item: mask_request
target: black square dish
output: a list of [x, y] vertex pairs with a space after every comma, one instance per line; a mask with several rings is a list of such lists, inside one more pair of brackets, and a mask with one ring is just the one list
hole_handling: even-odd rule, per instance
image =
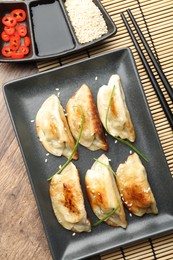
[[[164, 156], [141, 85], [133, 57], [130, 49], [126, 48], [113, 52], [98, 56], [76, 63], [8, 83], [4, 87], [4, 94], [10, 115], [26, 166], [28, 174], [38, 206], [41, 217], [52, 255], [54, 259], [70, 260], [75, 259], [81, 259], [96, 255], [103, 252], [163, 233], [169, 232], [173, 230], [173, 181]], [[59, 224], [53, 212], [49, 194], [49, 182], [46, 180], [67, 160], [63, 157], [56, 157], [52, 155], [46, 156], [46, 151], [42, 146], [37, 136], [34, 120], [38, 110], [47, 97], [53, 94], [58, 94], [61, 102], [64, 108], [68, 100], [83, 83], [86, 83], [90, 88], [95, 100], [100, 86], [107, 84], [111, 74], [118, 74], [121, 79], [127, 103], [133, 122], [136, 134], [135, 146], [149, 158], [149, 162], [142, 161], [147, 171], [148, 179], [155, 197], [159, 211], [158, 215], [153, 215], [149, 214], [142, 217], [137, 217], [131, 214], [125, 209], [128, 225], [126, 229], [112, 227], [104, 223], [92, 228], [91, 233], [85, 233], [73, 234], [73, 232], [66, 230]], [[79, 157], [78, 161], [73, 161], [79, 171], [81, 180], [82, 189], [84, 194], [85, 204], [88, 216], [92, 224], [98, 220], [92, 211], [87, 198], [84, 182], [86, 171], [91, 167], [94, 162], [93, 158], [98, 158], [104, 151], [100, 151], [92, 152], [79, 145]], [[111, 160], [111, 165], [113, 169], [117, 169], [118, 165], [126, 160], [131, 151], [128, 147], [119, 142], [115, 143], [114, 137], [107, 136], [109, 146], [109, 150], [105, 153]]]
[[[93, 45], [111, 36], [116, 33], [116, 27], [114, 23], [108, 14], [103, 7], [99, 0], [93, 0], [93, 3], [100, 13], [107, 27], [107, 31], [97, 37], [97, 38], [84, 43], [80, 43], [77, 36], [73, 26], [69, 17], [69, 13], [65, 5], [67, 1], [59, 0], [32, 0], [27, 2], [12, 1], [10, 2], [4, 1], [0, 3], [0, 17], [1, 21], [0, 26], [0, 35], [1, 33], [0, 46], [1, 50], [0, 57], [0, 62], [8, 62], [31, 61], [49, 59], [55, 57], [61, 57]], [[24, 57], [17, 57], [7, 56], [11, 52], [19, 52], [19, 49], [15, 50], [8, 49], [11, 44], [10, 39], [6, 41], [2, 38], [2, 34], [5, 26], [2, 22], [2, 18], [5, 16], [9, 16], [13, 10], [20, 10], [20, 9], [24, 10], [26, 14], [26, 19], [19, 24], [23, 24], [27, 29], [27, 35], [30, 39], [29, 52], [24, 55]], [[8, 52], [6, 56], [2, 54], [3, 46], [8, 46], [7, 50]], [[20, 45], [24, 45], [24, 37], [21, 37]], [[15, 33], [17, 30], [17, 26], [15, 26]]]

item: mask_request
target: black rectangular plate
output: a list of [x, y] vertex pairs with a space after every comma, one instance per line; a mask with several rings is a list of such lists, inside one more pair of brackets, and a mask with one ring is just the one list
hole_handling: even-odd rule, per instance
[[[165, 232], [173, 230], [173, 181], [155, 129], [139, 78], [133, 57], [130, 49], [126, 48], [113, 52], [98, 56], [73, 64], [18, 80], [8, 83], [4, 87], [4, 95], [24, 159], [29, 177], [38, 206], [51, 251], [54, 259], [80, 259], [91, 256], [137, 241]], [[92, 229], [92, 233], [83, 233], [72, 236], [72, 232], [66, 230], [60, 226], [56, 219], [52, 210], [49, 194], [49, 184], [46, 179], [51, 176], [66, 160], [64, 157], [46, 156], [46, 152], [39, 141], [36, 132], [34, 120], [37, 112], [46, 98], [53, 94], [60, 92], [60, 99], [64, 109], [68, 100], [81, 85], [85, 83], [89, 86], [95, 99], [100, 86], [107, 84], [111, 75], [116, 73], [120, 75], [127, 102], [135, 129], [137, 138], [134, 144], [150, 159], [149, 163], [142, 161], [147, 171], [150, 184], [156, 199], [159, 212], [159, 215], [146, 215], [142, 217], [131, 216], [127, 210], [126, 213], [128, 225], [126, 230], [119, 228], [113, 228], [104, 223]], [[79, 160], [74, 162], [78, 169], [80, 174], [82, 188], [84, 193], [86, 208], [90, 219], [93, 224], [97, 220], [91, 209], [87, 199], [84, 183], [84, 179], [87, 169], [91, 167], [94, 161], [93, 159], [98, 157], [104, 152], [100, 151], [94, 152], [89, 151], [83, 147], [79, 145]], [[109, 144], [109, 150], [106, 154], [111, 160], [111, 165], [115, 171], [120, 163], [125, 161], [130, 152], [129, 148], [120, 143], [116, 143], [112, 137], [107, 136]], [[47, 157], [48, 161], [44, 162]]]
[[[22, 58], [19, 59], [5, 58], [0, 51], [0, 62], [14, 62], [37, 61], [61, 57], [70, 54], [74, 53], [92, 46], [106, 39], [116, 33], [117, 29], [113, 21], [102, 5], [99, 0], [92, 0], [99, 9], [102, 14], [108, 28], [108, 32], [97, 39], [90, 42], [84, 44], [80, 44], [76, 36], [68, 15], [67, 11], [65, 7], [65, 0], [33, 0], [29, 1], [0, 1], [0, 20], [5, 15], [9, 15], [12, 10], [17, 9], [23, 9], [27, 14], [26, 21], [20, 23], [27, 25], [28, 35], [31, 39], [31, 44], [29, 48], [30, 49], [29, 53]], [[5, 42], [0, 38], [0, 50], [4, 46], [9, 44], [9, 42]], [[4, 29], [2, 22], [0, 24], [0, 35]], [[23, 38], [21, 41], [21, 45], [23, 45]], [[33, 9], [35, 11], [33, 14]]]

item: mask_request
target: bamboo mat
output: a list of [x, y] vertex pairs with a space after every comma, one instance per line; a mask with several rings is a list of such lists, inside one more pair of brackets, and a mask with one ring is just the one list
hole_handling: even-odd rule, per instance
[[[124, 25], [120, 17], [120, 13], [125, 11], [128, 8], [130, 8], [156, 57], [167, 77], [173, 87], [173, 0], [112, 0], [101, 0], [103, 5], [112, 18], [116, 25], [118, 30], [116, 35], [89, 49], [60, 59], [56, 59], [46, 62], [40, 62], [37, 64], [40, 72], [76, 61], [102, 53], [118, 49], [124, 47], [130, 47], [133, 53], [136, 63], [141, 81], [151, 112], [168, 164], [173, 178], [173, 133], [166, 118], [148, 77]], [[100, 256], [101, 260], [144, 260], [163, 259], [161, 260], [173, 259], [173, 233], [161, 236], [156, 238], [150, 238], [137, 244], [117, 249], [110, 253], [103, 254]], [[173, 111], [173, 105], [166, 94], [165, 96], [172, 111]], [[163, 88], [161, 81], [159, 81], [159, 85]], [[155, 74], [155, 72], [151, 63], [151, 67]], [[149, 61], [147, 54], [146, 57]], [[164, 89], [163, 92], [165, 94]]]

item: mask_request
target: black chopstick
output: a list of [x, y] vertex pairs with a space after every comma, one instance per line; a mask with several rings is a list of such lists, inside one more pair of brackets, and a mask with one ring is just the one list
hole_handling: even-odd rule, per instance
[[150, 48], [147, 42], [136, 21], [130, 9], [127, 9], [127, 12], [137, 32], [147, 52], [150, 58], [151, 59], [156, 70], [159, 75], [161, 80], [165, 87], [172, 102], [173, 100], [173, 90], [170, 85], [166, 77], [157, 61]]
[[173, 130], [173, 115], [170, 108], [169, 107], [165, 98], [158, 84], [152, 71], [151, 70], [149, 65], [135, 37], [131, 28], [128, 23], [124, 14], [122, 12], [121, 16], [126, 27], [132, 40], [139, 55], [144, 66], [149, 77], [157, 95], [160, 102], [166, 115], [169, 122]]

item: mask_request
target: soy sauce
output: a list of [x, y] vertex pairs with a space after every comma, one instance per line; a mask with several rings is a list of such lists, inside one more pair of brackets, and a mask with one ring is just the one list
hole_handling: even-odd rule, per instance
[[69, 29], [62, 10], [60, 5], [58, 1], [46, 2], [42, 3], [38, 2], [34, 3], [34, 6], [31, 6], [32, 26], [33, 24], [34, 37], [38, 56], [44, 56], [67, 51], [74, 48], [74, 44], [72, 36]]

